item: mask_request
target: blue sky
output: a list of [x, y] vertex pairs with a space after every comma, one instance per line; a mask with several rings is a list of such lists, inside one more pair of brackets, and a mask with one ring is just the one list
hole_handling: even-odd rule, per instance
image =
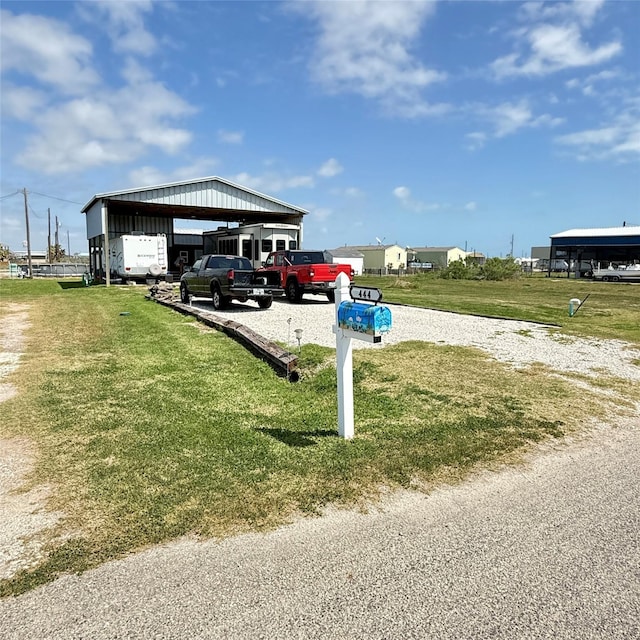
[[305, 220], [305, 247], [322, 249], [351, 244], [397, 243], [404, 246], [457, 246], [498, 256], [513, 250], [516, 256], [528, 255], [531, 246], [548, 244], [550, 234], [572, 228], [640, 224], [640, 1], [579, 0], [574, 2], [430, 1], [155, 2], [151, 1], [13, 2], [2, 0], [1, 208], [0, 242], [20, 250], [25, 236], [22, 188], [29, 191], [32, 249], [46, 249], [47, 208], [60, 219], [61, 244], [75, 252], [88, 250], [81, 206], [96, 193], [216, 175], [309, 210]]

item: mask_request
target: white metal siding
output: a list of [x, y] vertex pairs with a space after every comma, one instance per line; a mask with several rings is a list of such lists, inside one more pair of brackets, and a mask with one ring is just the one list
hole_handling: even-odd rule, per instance
[[86, 213], [86, 217], [87, 239], [91, 239], [104, 233], [102, 222], [102, 206], [101, 201], [97, 201]]

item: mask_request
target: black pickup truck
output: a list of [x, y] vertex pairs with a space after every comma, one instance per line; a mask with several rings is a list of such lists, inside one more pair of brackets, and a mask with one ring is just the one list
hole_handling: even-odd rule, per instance
[[256, 300], [261, 309], [267, 309], [272, 305], [273, 297], [283, 295], [284, 291], [279, 287], [266, 284], [266, 279], [255, 272], [251, 263], [246, 257], [208, 254], [203, 256], [184, 272], [180, 281], [180, 296], [182, 302], [188, 304], [191, 296], [200, 297], [211, 296], [214, 308], [219, 311], [228, 305], [232, 299], [244, 302], [250, 299]]

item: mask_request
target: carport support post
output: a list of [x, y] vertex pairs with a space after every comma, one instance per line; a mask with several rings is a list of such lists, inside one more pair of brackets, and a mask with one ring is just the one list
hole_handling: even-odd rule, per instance
[[110, 288], [110, 255], [109, 232], [109, 218], [108, 205], [104, 202], [102, 205], [102, 222], [104, 234], [104, 245], [105, 277], [105, 285]]
[[334, 330], [336, 337], [337, 383], [338, 409], [338, 427], [339, 435], [346, 439], [353, 439], [354, 433], [353, 373], [352, 352], [352, 339], [343, 335], [343, 331], [338, 326], [338, 309], [341, 302], [350, 300], [349, 286], [350, 280], [346, 274], [340, 273], [336, 279], [335, 306], [335, 323]]

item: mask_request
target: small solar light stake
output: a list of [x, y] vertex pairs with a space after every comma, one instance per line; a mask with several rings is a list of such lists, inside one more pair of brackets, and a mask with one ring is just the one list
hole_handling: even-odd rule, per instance
[[[291, 326], [292, 318], [288, 318], [287, 321], [288, 325], [287, 340], [287, 350], [288, 351], [290, 356], [290, 338]], [[290, 360], [288, 360], [287, 363], [287, 380], [290, 380]]]
[[294, 332], [296, 338], [298, 342], [298, 349], [300, 355], [301, 349], [301, 342], [303, 331], [303, 329], [298, 328], [300, 329], [295, 329]]

